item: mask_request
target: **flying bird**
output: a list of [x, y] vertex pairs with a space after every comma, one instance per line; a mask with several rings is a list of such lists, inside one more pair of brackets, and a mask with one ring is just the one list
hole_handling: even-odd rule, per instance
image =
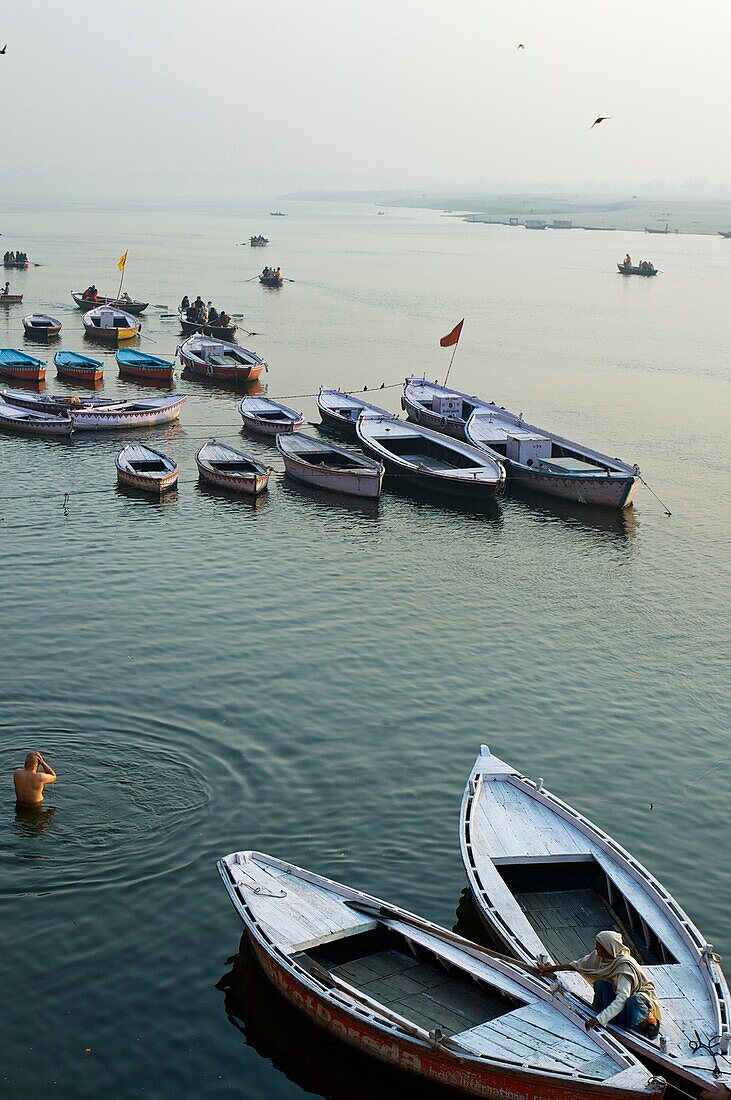
[[592, 128], [603, 121], [611, 119], [614, 116], [600, 116], [593, 122], [590, 128]]
[[525, 48], [524, 44], [520, 43], [522, 44], [518, 44], [517, 49], [525, 49]]
[[7, 47], [7, 43], [0, 51], [0, 55], [4, 55], [6, 53]]

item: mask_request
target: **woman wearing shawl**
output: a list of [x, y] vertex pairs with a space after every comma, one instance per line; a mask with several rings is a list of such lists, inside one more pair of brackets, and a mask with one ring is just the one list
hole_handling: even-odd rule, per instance
[[601, 931], [596, 938], [596, 949], [584, 957], [564, 965], [540, 965], [541, 974], [553, 974], [564, 971], [576, 971], [593, 985], [594, 994], [593, 1007], [597, 1015], [585, 1022], [586, 1031], [614, 1020], [623, 1029], [635, 1031], [653, 1040], [659, 1032], [661, 1015], [654, 984], [639, 964], [631, 957], [629, 949], [623, 942], [621, 935], [612, 931]]

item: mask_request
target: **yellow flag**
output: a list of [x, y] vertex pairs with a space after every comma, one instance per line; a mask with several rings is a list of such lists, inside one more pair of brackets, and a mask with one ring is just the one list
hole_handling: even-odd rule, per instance
[[120, 258], [118, 262], [117, 266], [120, 271], [124, 271], [126, 263], [128, 252], [126, 251]]

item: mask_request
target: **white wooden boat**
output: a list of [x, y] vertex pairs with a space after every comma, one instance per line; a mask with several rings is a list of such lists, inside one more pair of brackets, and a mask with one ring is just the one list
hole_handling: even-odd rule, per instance
[[513, 413], [478, 397], [440, 386], [422, 379], [409, 378], [404, 386], [402, 401], [410, 420], [461, 439], [497, 458], [506, 465], [509, 485], [519, 485], [537, 492], [585, 504], [622, 508], [631, 504], [639, 486], [639, 468], [564, 438], [551, 431], [526, 422], [521, 414]]
[[320, 387], [317, 399], [317, 405], [323, 423], [354, 439], [356, 438], [355, 424], [358, 418], [364, 411], [385, 417], [391, 415], [387, 411], [356, 396], [344, 393], [339, 390]]
[[214, 440], [203, 445], [196, 454], [196, 461], [201, 479], [217, 487], [245, 494], [258, 495], [266, 489], [272, 470], [238, 449]]
[[112, 406], [118, 404], [114, 399], [99, 397], [82, 397], [75, 395], [41, 394], [25, 390], [2, 390], [0, 394], [0, 398], [9, 404], [39, 412], [50, 414], [65, 415], [67, 411], [85, 408], [99, 408]]
[[219, 382], [239, 384], [255, 381], [268, 368], [264, 360], [255, 353], [232, 343], [200, 334], [196, 334], [189, 337], [178, 347], [177, 352], [182, 366], [197, 378], [210, 382]]
[[[619, 932], [654, 982], [662, 1011], [661, 1035], [656, 1040], [610, 1025], [610, 1029], [639, 1059], [705, 1096], [726, 1100], [731, 1096], [731, 1062], [728, 1057], [731, 1004], [728, 987], [714, 950], [664, 887], [608, 834], [545, 789], [542, 780], [530, 780], [482, 747], [465, 788], [461, 810], [460, 833], [461, 850], [471, 890], [484, 923], [512, 955], [523, 962], [535, 962], [546, 955], [553, 962], [565, 963], [593, 951], [596, 934], [608, 928]], [[577, 973], [558, 974], [563, 988], [590, 1004], [592, 988]]]
[[168, 423], [178, 419], [183, 405], [187, 399], [186, 395], [175, 393], [170, 395], [146, 398], [103, 405], [83, 405], [79, 408], [73, 407], [69, 409], [76, 430], [112, 430], [121, 428], [144, 427]]
[[450, 932], [395, 906], [263, 853], [244, 850], [219, 860], [217, 867], [264, 973], [286, 999], [330, 1034], [384, 1062], [475, 1096], [509, 1100], [615, 1100], [662, 1095], [664, 1083], [651, 1074], [605, 1030], [584, 1031], [585, 1010], [562, 999], [552, 999], [544, 982]]
[[264, 397], [244, 397], [238, 404], [238, 410], [247, 429], [266, 435], [275, 435], [299, 431], [305, 424], [304, 416], [296, 410], [292, 409], [281, 403]]
[[154, 449], [138, 443], [134, 443], [126, 446], [121, 450], [116, 459], [117, 477], [120, 484], [158, 496], [162, 495], [176, 486], [179, 474], [178, 464], [168, 456]]
[[73, 422], [68, 414], [63, 415], [47, 413], [32, 410], [8, 404], [0, 400], [0, 429], [24, 434], [71, 437], [73, 429]]
[[141, 323], [135, 316], [115, 306], [101, 306], [84, 313], [83, 322], [86, 336], [103, 342], [115, 344], [136, 338], [141, 330]]
[[368, 454], [385, 463], [387, 472], [398, 476], [400, 480], [431, 491], [455, 496], [477, 498], [491, 497], [502, 493], [505, 485], [505, 469], [497, 458], [466, 444], [438, 433], [400, 420], [390, 416], [380, 417], [365, 413], [356, 422], [356, 432], [360, 444]]
[[383, 463], [368, 458], [314, 437], [303, 435], [277, 435], [276, 445], [283, 458], [286, 472], [297, 480], [319, 488], [339, 493], [369, 498], [380, 497], [385, 469]]

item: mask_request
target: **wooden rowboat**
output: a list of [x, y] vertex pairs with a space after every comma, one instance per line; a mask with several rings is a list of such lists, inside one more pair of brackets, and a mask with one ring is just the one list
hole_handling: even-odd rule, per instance
[[199, 448], [196, 458], [200, 479], [219, 488], [249, 495], [258, 495], [266, 490], [272, 469], [260, 463], [250, 456], [231, 446], [212, 441]]
[[378, 498], [381, 493], [385, 469], [383, 464], [327, 442], [305, 435], [276, 435], [276, 445], [283, 458], [286, 472], [298, 481], [333, 492], [367, 498]]
[[458, 441], [390, 416], [382, 417], [363, 413], [356, 423], [357, 439], [366, 453], [385, 464], [387, 473], [396, 475], [398, 482], [405, 482], [427, 490], [452, 496], [482, 499], [492, 497], [503, 492], [506, 478], [504, 467], [498, 459]]
[[233, 322], [226, 326], [222, 326], [214, 324], [206, 324], [199, 322], [189, 321], [186, 316], [185, 311], [179, 309], [178, 313], [183, 334], [189, 335], [194, 334], [201, 334], [215, 339], [221, 341], [230, 341], [239, 327]]
[[280, 276], [278, 277], [274, 275], [268, 276], [260, 275], [259, 278], [260, 284], [266, 287], [273, 288], [279, 288], [283, 286], [284, 278]]
[[74, 352], [58, 351], [53, 358], [57, 369], [57, 377], [88, 383], [97, 383], [103, 380], [103, 363], [91, 358]]
[[73, 431], [73, 423], [69, 415], [54, 415], [10, 405], [0, 400], [0, 429], [25, 434], [48, 436], [70, 437]]
[[228, 342], [219, 340], [200, 334], [195, 334], [184, 341], [177, 350], [182, 365], [196, 378], [210, 382], [220, 382], [232, 384], [241, 384], [255, 381], [267, 368], [265, 361], [255, 353]]
[[175, 393], [164, 396], [137, 399], [132, 401], [115, 401], [105, 398], [90, 398], [47, 396], [14, 390], [3, 392], [1, 396], [7, 403], [39, 411], [52, 412], [68, 410], [74, 422], [74, 430], [115, 430], [120, 428], [145, 427], [169, 423], [178, 419], [183, 405], [187, 399], [186, 395]]
[[87, 312], [92, 309], [104, 305], [118, 306], [127, 313], [135, 315], [139, 315], [148, 307], [149, 303], [135, 300], [129, 301], [125, 299], [117, 299], [109, 296], [97, 295], [96, 299], [89, 298], [85, 298], [82, 292], [72, 291], [71, 295], [77, 307]]
[[[562, 964], [593, 951], [596, 934], [603, 929], [618, 931], [655, 984], [662, 1013], [661, 1037], [654, 1039], [610, 1025], [610, 1030], [641, 1060], [706, 1097], [728, 1100], [731, 1095], [731, 1065], [727, 1057], [730, 1037], [731, 997], [716, 954], [676, 901], [642, 865], [605, 832], [545, 789], [542, 780], [530, 780], [482, 747], [464, 790], [460, 822], [460, 843], [468, 881], [483, 922], [516, 959], [533, 964], [544, 955]], [[591, 987], [577, 973], [569, 972], [558, 976], [569, 995], [591, 1002]]]
[[391, 415], [387, 411], [360, 398], [337, 390], [321, 387], [317, 396], [317, 405], [323, 423], [351, 438], [356, 439], [355, 426], [359, 416], [365, 411], [384, 417]]
[[174, 374], [174, 366], [172, 362], [135, 349], [118, 349], [115, 355], [121, 377], [133, 378], [137, 380], [170, 386], [173, 382]]
[[17, 380], [22, 380], [36, 383], [45, 381], [46, 367], [44, 363], [26, 354], [15, 349], [0, 349], [0, 375]]
[[11, 305], [20, 304], [23, 299], [23, 294], [4, 294], [0, 293], [0, 305]]
[[266, 435], [275, 435], [299, 431], [305, 424], [304, 415], [276, 401], [260, 397], [245, 397], [238, 403], [238, 410], [247, 429]]
[[61, 322], [54, 318], [43, 314], [32, 314], [23, 318], [22, 322], [26, 338], [47, 341], [51, 339], [57, 338], [60, 334], [62, 326]]
[[119, 483], [130, 488], [149, 493], [159, 497], [176, 486], [179, 474], [178, 465], [168, 456], [142, 444], [135, 443], [128, 445], [122, 449], [116, 459], [117, 477]]
[[620, 273], [627, 275], [636, 275], [646, 277], [656, 276], [659, 271], [655, 268], [644, 268], [637, 265], [627, 265], [623, 263], [618, 263], [617, 266]]
[[29, 260], [4, 260], [4, 267], [7, 269], [27, 269], [29, 266]]
[[141, 328], [141, 323], [133, 316], [125, 311], [113, 306], [101, 306], [87, 312], [82, 319], [86, 335], [92, 339], [108, 343], [116, 344], [137, 338]]
[[291, 1004], [334, 1036], [384, 1062], [474, 1096], [515, 1100], [623, 1100], [661, 1095], [665, 1083], [654, 1077], [604, 1029], [584, 1031], [582, 1009], [552, 998], [544, 982], [462, 938], [407, 911], [263, 853], [244, 850], [219, 860], [218, 870], [265, 975]]

